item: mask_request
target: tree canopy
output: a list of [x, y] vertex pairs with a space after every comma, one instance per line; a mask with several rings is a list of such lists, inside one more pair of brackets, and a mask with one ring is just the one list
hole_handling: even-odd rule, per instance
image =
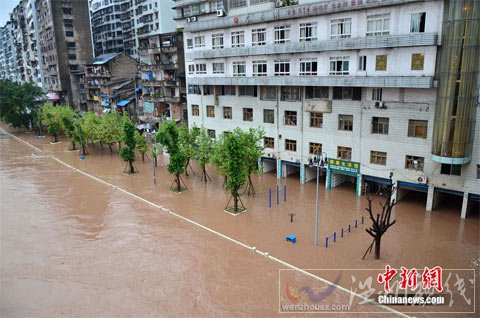
[[0, 117], [2, 121], [11, 124], [15, 127], [19, 127], [23, 126], [30, 129], [30, 125], [34, 126], [38, 126], [38, 113], [40, 106], [38, 101], [42, 96], [43, 94], [40, 88], [30, 83], [21, 84], [9, 81], [0, 80]]

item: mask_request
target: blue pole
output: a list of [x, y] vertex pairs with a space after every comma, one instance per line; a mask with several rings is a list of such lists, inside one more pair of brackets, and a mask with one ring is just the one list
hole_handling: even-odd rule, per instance
[[287, 192], [286, 194], [287, 189], [285, 184], [284, 186], [284, 202], [286, 202], [287, 198]]
[[277, 206], [279, 203], [279, 185], [277, 185], [276, 192], [276, 196]]
[[349, 223], [348, 228], [348, 232], [350, 232], [351, 226]]
[[358, 220], [356, 218], [355, 223], [355, 228], [357, 228]]
[[344, 237], [344, 230], [342, 227], [341, 232], [341, 237]]
[[269, 189], [269, 206], [271, 209], [272, 201], [272, 191], [270, 187]]
[[362, 215], [362, 218], [361, 223], [364, 224], [364, 217]]
[[326, 237], [326, 248], [328, 248], [328, 237]]
[[336, 232], [334, 232], [333, 237], [333, 241], [336, 242]]

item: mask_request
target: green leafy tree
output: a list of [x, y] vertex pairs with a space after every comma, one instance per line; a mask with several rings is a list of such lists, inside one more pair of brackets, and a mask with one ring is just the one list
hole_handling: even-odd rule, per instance
[[124, 139], [125, 145], [120, 151], [120, 155], [124, 161], [128, 163], [129, 167], [129, 173], [135, 173], [135, 169], [133, 163], [135, 160], [135, 150], [136, 146], [135, 135], [136, 130], [134, 124], [130, 121], [124, 121], [123, 124]]
[[60, 113], [61, 119], [61, 124], [62, 128], [66, 135], [70, 138], [71, 142], [71, 149], [76, 151], [76, 144], [80, 144], [80, 139], [78, 126], [77, 119], [77, 115], [71, 107], [64, 105], [61, 106], [57, 106], [57, 111], [61, 112]]
[[122, 119], [118, 113], [114, 111], [111, 111], [103, 116], [99, 130], [99, 138], [100, 142], [108, 145], [111, 153], [113, 151], [112, 145], [121, 141], [123, 137], [123, 130]]
[[11, 124], [15, 127], [19, 127], [23, 126], [27, 128], [31, 126], [40, 127], [39, 122], [39, 117], [40, 105], [38, 101], [42, 96], [43, 94], [40, 88], [30, 83], [21, 84], [3, 80], [0, 80], [0, 117], [2, 121]]
[[158, 160], [158, 156], [161, 150], [161, 144], [157, 143], [154, 143], [153, 145], [152, 154], [154, 161], [155, 167], [157, 167]]
[[89, 111], [82, 116], [79, 122], [80, 124], [79, 130], [83, 132], [82, 136], [84, 145], [89, 142], [93, 145], [99, 141], [103, 151], [103, 144], [101, 143], [100, 134], [102, 126], [102, 118], [93, 112]]
[[50, 103], [45, 103], [41, 109], [41, 117], [43, 124], [47, 125], [48, 129], [47, 131], [53, 138], [53, 142], [58, 142], [58, 135], [60, 134], [62, 127], [62, 113], [60, 107], [57, 107]]
[[184, 150], [181, 146], [179, 136], [179, 130], [176, 125], [174, 121], [164, 121], [160, 127], [156, 137], [156, 140], [166, 147], [168, 153], [170, 158], [170, 163], [166, 166], [169, 173], [175, 176], [176, 190], [178, 192], [182, 191], [180, 174], [184, 173], [187, 160], [187, 157]]
[[256, 129], [251, 128], [246, 132], [241, 132], [242, 140], [244, 144], [244, 154], [248, 180], [245, 190], [249, 196], [251, 193], [254, 197], [255, 191], [251, 177], [252, 172], [253, 173], [259, 174], [259, 166], [258, 162], [263, 154], [264, 150], [263, 144], [262, 142], [265, 134], [263, 129], [260, 128]]
[[145, 155], [149, 149], [149, 146], [144, 136], [141, 134], [136, 130], [135, 133], [136, 148], [140, 153], [142, 157], [142, 162], [145, 162]]
[[[235, 214], [245, 209], [241, 201], [239, 192], [240, 188], [244, 185], [248, 171], [245, 163], [244, 148], [245, 143], [244, 142], [241, 129], [237, 128], [234, 132], [226, 136], [223, 145], [226, 148], [221, 152], [226, 154], [225, 159], [225, 167], [227, 179], [226, 187], [230, 192], [234, 202], [233, 211]], [[242, 209], [239, 209], [239, 201], [242, 205]]]
[[187, 161], [186, 160], [185, 173], [188, 177], [188, 166], [192, 171], [195, 176], [195, 174], [189, 162], [194, 158], [195, 154], [195, 146], [196, 148], [195, 142], [198, 135], [199, 131], [198, 127], [193, 126], [190, 130], [187, 125], [184, 124], [179, 127], [179, 137], [181, 146], [185, 153]]
[[225, 141], [226, 135], [222, 134], [217, 140], [215, 144], [214, 143], [214, 148], [213, 155], [211, 159], [211, 163], [216, 167], [218, 173], [224, 177], [224, 182], [223, 186], [225, 187], [227, 182], [227, 172], [225, 159], [228, 155], [226, 151]]
[[202, 172], [202, 177], [206, 184], [210, 178], [206, 170], [206, 165], [211, 162], [214, 151], [214, 142], [212, 138], [208, 134], [207, 130], [203, 126], [199, 131], [195, 141], [194, 154], [194, 158], [199, 164], [201, 168]]

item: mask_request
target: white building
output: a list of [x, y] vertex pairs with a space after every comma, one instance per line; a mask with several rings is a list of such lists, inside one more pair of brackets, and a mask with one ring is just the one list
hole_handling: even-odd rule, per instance
[[[346, 181], [354, 182], [357, 196], [365, 189], [365, 183], [388, 183], [391, 172], [398, 188], [397, 199], [401, 199], [409, 190], [425, 192], [426, 210], [433, 210], [445, 196], [461, 196], [461, 217], [480, 199], [480, 126], [474, 128], [479, 116], [479, 46], [447, 46], [443, 41], [459, 43], [455, 34], [471, 32], [465, 39], [479, 42], [480, 18], [478, 1], [361, 0], [337, 1], [299, 1], [298, 5], [257, 0], [204, 1], [177, 0], [175, 5], [177, 24], [184, 27], [186, 76], [187, 80], [189, 125], [205, 126], [215, 136], [236, 128], [262, 127], [266, 133], [265, 144], [264, 171], [277, 170], [278, 177], [296, 174], [302, 183], [315, 178], [315, 171], [307, 165], [313, 153], [323, 153], [330, 159], [325, 182], [328, 190]], [[453, 48], [464, 52], [464, 61], [452, 58]], [[464, 82], [460, 70], [469, 74]], [[464, 19], [452, 18], [460, 12]], [[461, 85], [455, 96], [455, 85]], [[458, 68], [447, 69], [455, 64]]]

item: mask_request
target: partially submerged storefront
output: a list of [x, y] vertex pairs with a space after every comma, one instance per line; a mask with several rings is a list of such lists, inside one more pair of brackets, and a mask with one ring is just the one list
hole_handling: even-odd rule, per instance
[[355, 184], [355, 192], [357, 196], [361, 196], [362, 192], [362, 177], [360, 173], [360, 163], [346, 160], [338, 159], [329, 159], [328, 164], [326, 182], [326, 189], [331, 189], [345, 182], [349, 181]]

